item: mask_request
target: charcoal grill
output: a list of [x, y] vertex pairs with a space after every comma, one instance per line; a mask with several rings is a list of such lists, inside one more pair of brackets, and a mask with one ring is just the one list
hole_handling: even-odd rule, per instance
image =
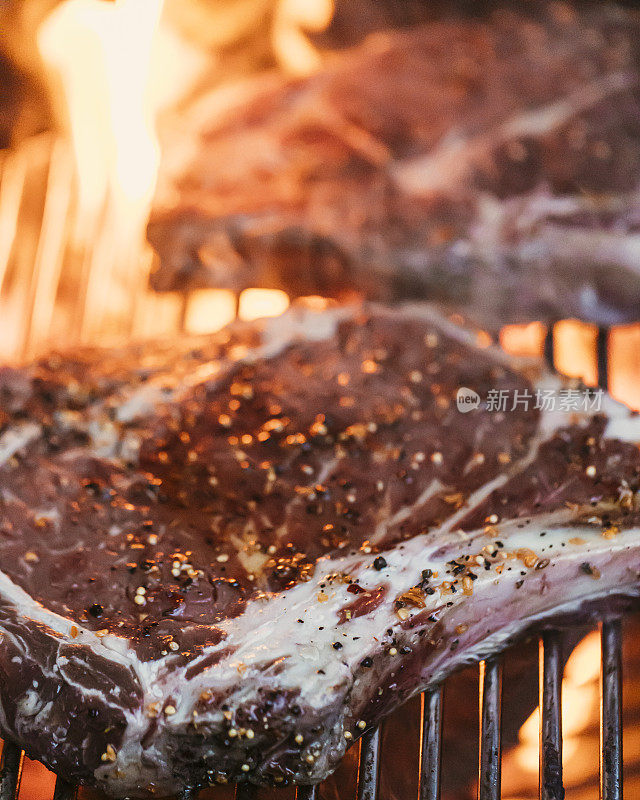
[[[19, 297], [22, 313], [17, 316], [23, 325], [15, 350], [23, 356], [39, 350], [46, 344], [62, 273], [62, 263], [69, 255], [65, 231], [74, 212], [71, 198], [72, 167], [57, 143], [44, 138], [13, 154], [5, 154], [0, 170], [0, 301], [5, 276], [15, 269], [15, 246], [24, 225], [33, 237], [33, 228], [22, 209], [26, 197], [33, 193], [36, 182], [36, 191], [45, 194], [40, 202], [43, 212], [36, 233], [32, 259], [17, 277], [27, 288]], [[622, 800], [622, 622], [620, 618], [601, 620], [600, 797], [604, 800]], [[539, 795], [542, 800], [564, 800], [562, 769], [561, 693], [563, 664], [561, 630], [544, 630], [539, 639], [539, 696], [540, 718]], [[479, 663], [479, 708], [480, 730], [478, 778], [478, 800], [498, 800], [501, 796], [501, 716], [502, 660], [500, 656]], [[421, 696], [420, 752], [415, 754], [419, 779], [418, 800], [437, 800], [440, 796], [440, 776], [443, 704], [443, 686], [435, 686]], [[357, 800], [381, 800], [379, 777], [382, 758], [380, 729], [366, 730], [360, 738], [357, 789]], [[90, 304], [97, 301], [90, 291], [95, 252], [71, 254], [80, 261], [79, 288], [65, 335], [69, 345], [86, 340], [82, 322], [96, 310]], [[16, 800], [19, 794], [24, 753], [12, 743], [5, 742], [0, 763], [0, 800]], [[608, 387], [608, 330], [600, 329], [595, 340], [600, 387]], [[58, 777], [52, 800], [73, 800], [79, 789]], [[318, 800], [320, 794], [318, 787], [298, 787], [296, 800]], [[544, 347], [545, 358], [553, 368], [553, 325], [549, 325]], [[255, 788], [242, 784], [235, 789], [238, 800], [247, 800], [255, 795]], [[132, 316], [127, 310], [119, 333], [130, 336]], [[194, 800], [199, 792], [189, 788], [179, 800]], [[149, 253], [135, 253], [131, 257], [146, 263]], [[141, 289], [144, 283], [138, 274], [131, 289]], [[176, 330], [184, 320], [184, 312], [175, 316]], [[153, 331], [157, 335], [172, 333], [171, 328]], [[178, 303], [183, 312], [187, 303], [184, 299]]]

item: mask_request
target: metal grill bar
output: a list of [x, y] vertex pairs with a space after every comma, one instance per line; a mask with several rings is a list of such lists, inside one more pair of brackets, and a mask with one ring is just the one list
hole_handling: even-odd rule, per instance
[[17, 796], [19, 791], [24, 757], [24, 754], [19, 747], [9, 742], [5, 742], [3, 746], [2, 755], [2, 759], [0, 767], [0, 800], [14, 800]]
[[318, 800], [318, 786], [298, 786], [296, 793], [296, 800]]
[[562, 641], [559, 631], [547, 631], [540, 637], [540, 695], [539, 699], [540, 715], [540, 747], [539, 790], [540, 800], [564, 800], [562, 769], [561, 693], [562, 671]]
[[543, 347], [543, 357], [549, 369], [554, 370], [554, 331], [555, 323], [551, 321], [547, 323]]
[[479, 800], [499, 800], [501, 793], [501, 705], [502, 671], [501, 661], [497, 658], [481, 662], [480, 667], [480, 746], [478, 796]]
[[622, 631], [620, 619], [602, 623], [601, 638], [602, 655], [601, 666], [601, 723], [600, 727], [601, 747], [600, 776], [600, 796], [602, 800], [622, 800], [623, 789], [622, 764], [622, 717], [621, 713], [622, 691]]
[[65, 781], [61, 778], [57, 778], [54, 791], [53, 800], [75, 800], [77, 795], [78, 787]]
[[365, 733], [361, 739], [360, 754], [357, 787], [357, 800], [376, 800], [378, 793], [378, 784], [380, 761], [380, 726]]
[[608, 389], [609, 377], [609, 360], [608, 356], [609, 342], [609, 329], [604, 327], [599, 327], [597, 332], [596, 341], [597, 374], [598, 386], [603, 389]]
[[420, 759], [419, 780], [419, 800], [437, 800], [440, 796], [441, 737], [442, 721], [442, 687], [440, 686], [432, 690], [423, 693], [421, 697]]

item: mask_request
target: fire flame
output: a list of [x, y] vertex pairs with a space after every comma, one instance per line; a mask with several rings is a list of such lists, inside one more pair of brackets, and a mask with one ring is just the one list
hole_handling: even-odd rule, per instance
[[[598, 728], [599, 710], [600, 637], [599, 631], [593, 631], [580, 642], [570, 656], [565, 667], [562, 685], [562, 708], [563, 762], [567, 783], [575, 783], [587, 777], [597, 778], [598, 744], [584, 734], [591, 728]], [[519, 745], [503, 757], [503, 786], [506, 798], [510, 800], [525, 800], [537, 792], [539, 756], [539, 736], [540, 710], [538, 706], [519, 729]], [[590, 747], [595, 744], [595, 752], [590, 752]]]
[[202, 290], [191, 293], [185, 321], [186, 330], [193, 334], [214, 332], [230, 322], [237, 316], [243, 320], [251, 320], [263, 317], [280, 316], [289, 306], [289, 299], [285, 292], [278, 290], [248, 289], [242, 292], [236, 303], [236, 298], [232, 292], [220, 290]]
[[[184, 67], [185, 51], [176, 52], [176, 40], [161, 23], [164, 0], [115, 0], [109, 3], [98, 0], [66, 0], [52, 10], [38, 31], [38, 44], [45, 63], [56, 74], [76, 159], [80, 209], [79, 230], [86, 230], [87, 221], [104, 212], [105, 202], [116, 217], [117, 231], [143, 235], [157, 176], [160, 155], [156, 127], [158, 113], [188, 90], [203, 64], [196, 59]], [[275, 10], [272, 37], [276, 57], [283, 67], [296, 74], [306, 74], [320, 66], [320, 55], [305, 35], [305, 31], [322, 31], [333, 16], [333, 0], [280, 0]]]
[[[554, 358], [556, 370], [568, 376], [580, 378], [588, 385], [594, 386], [597, 382], [596, 339], [597, 331], [595, 326], [573, 319], [557, 322], [554, 329]], [[640, 372], [640, 326], [636, 325], [616, 326], [610, 331], [609, 350], [609, 390], [613, 397], [640, 411], [640, 392], [638, 388]], [[500, 332], [500, 343], [508, 353], [518, 356], [542, 356], [546, 329], [541, 322], [533, 322], [525, 325], [507, 325]]]
[[109, 212], [115, 216], [113, 229], [125, 235], [142, 235], [155, 185], [159, 158], [159, 149], [154, 127], [156, 109], [151, 101], [150, 72], [152, 49], [164, 0], [117, 0], [109, 4], [92, 0], [67, 0], [52, 11], [38, 32], [38, 42], [44, 61], [59, 75], [77, 167], [81, 229], [102, 212], [107, 202]]
[[[60, 112], [73, 152], [77, 190], [73, 244], [79, 255], [77, 270], [82, 287], [82, 319], [79, 327], [82, 340], [105, 342], [110, 332], [141, 336], [155, 336], [173, 332], [171, 325], [182, 321], [190, 331], [212, 332], [232, 320], [235, 308], [244, 319], [281, 314], [289, 303], [284, 294], [254, 290], [243, 294], [238, 305], [228, 293], [212, 291], [193, 293], [185, 313], [181, 297], [156, 297], [146, 288], [152, 255], [144, 237], [158, 174], [160, 151], [156, 128], [159, 115], [187, 94], [213, 56], [187, 44], [171, 26], [163, 14], [165, 0], [64, 0], [50, 13], [38, 31], [38, 45], [58, 91]], [[270, 39], [275, 58], [285, 70], [295, 74], [306, 74], [319, 67], [322, 58], [305, 33], [324, 29], [333, 15], [333, 0], [277, 0]]]
[[313, 73], [321, 66], [321, 55], [309, 40], [304, 31], [321, 32], [329, 25], [334, 13], [334, 0], [281, 0], [277, 8], [273, 36], [274, 49], [281, 65], [293, 75], [305, 75]]

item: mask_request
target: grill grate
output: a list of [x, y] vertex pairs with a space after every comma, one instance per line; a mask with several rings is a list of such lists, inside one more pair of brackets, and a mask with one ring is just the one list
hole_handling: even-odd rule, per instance
[[539, 774], [540, 800], [562, 800], [564, 793], [562, 778], [562, 735], [561, 722], [562, 644], [560, 634], [556, 631], [547, 631], [540, 638], [540, 694], [539, 705], [541, 712], [539, 755], [540, 761]]
[[622, 800], [622, 707], [621, 703], [622, 691], [622, 643], [621, 620], [605, 622], [602, 627], [601, 708], [601, 723], [600, 730], [601, 752], [600, 772], [601, 794], [602, 800]]
[[440, 789], [441, 738], [442, 724], [442, 687], [438, 687], [422, 694], [421, 698], [420, 757], [419, 784], [419, 794], [420, 800], [426, 800], [439, 797]]
[[498, 800], [501, 793], [501, 733], [500, 729], [501, 717], [501, 685], [502, 679], [500, 659], [491, 659], [481, 663], [480, 668], [480, 752], [478, 786], [478, 794], [479, 800]]
[[[600, 779], [602, 800], [622, 800], [622, 644], [621, 619], [601, 622], [601, 717], [600, 732], [601, 746]], [[562, 634], [557, 630], [548, 630], [540, 636], [540, 756], [539, 795], [541, 800], [563, 800], [565, 794], [562, 779], [561, 689], [562, 679]], [[500, 800], [501, 750], [500, 732], [502, 672], [501, 659], [497, 657], [481, 662], [479, 687], [480, 701], [480, 745], [478, 795], [479, 800]], [[442, 704], [442, 687], [437, 687], [422, 694], [418, 800], [438, 800], [440, 796], [440, 779]], [[379, 775], [381, 759], [380, 728], [365, 732], [361, 739], [356, 800], [376, 800], [379, 796]], [[18, 747], [7, 741], [3, 750], [0, 771], [0, 800], [17, 800], [24, 756]], [[52, 800], [74, 800], [77, 788], [58, 778]], [[319, 800], [318, 787], [298, 787], [295, 800]], [[236, 788], [236, 800], [251, 800], [256, 794], [256, 788], [243, 783]], [[180, 800], [193, 800], [198, 791], [189, 789], [184, 792]]]

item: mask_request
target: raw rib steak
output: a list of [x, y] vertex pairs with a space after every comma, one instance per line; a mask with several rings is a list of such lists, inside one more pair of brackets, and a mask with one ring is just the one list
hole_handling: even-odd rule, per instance
[[[3, 426], [0, 445], [0, 724], [3, 732], [69, 780], [81, 780], [116, 796], [172, 793], [186, 785], [241, 779], [257, 783], [315, 782], [328, 775], [356, 737], [403, 701], [459, 666], [499, 650], [532, 625], [563, 612], [617, 607], [640, 593], [638, 419], [607, 399], [601, 415], [571, 409], [567, 386], [555, 410], [535, 407], [535, 392], [564, 388], [535, 364], [517, 365], [424, 306], [393, 311], [374, 308], [313, 311], [296, 307], [279, 319], [234, 327], [206, 340], [120, 353], [79, 354], [0, 373]], [[459, 387], [479, 393], [480, 406], [463, 414], [456, 405]], [[489, 397], [510, 397], [506, 410], [493, 410]]]
[[269, 76], [225, 94], [213, 93], [181, 118], [165, 145], [160, 186], [148, 234], [162, 262], [153, 279], [156, 289], [210, 286], [242, 289], [253, 285], [284, 289], [293, 295], [339, 296], [355, 291], [376, 299], [421, 298], [454, 303], [491, 329], [506, 322], [572, 316], [608, 324], [636, 318], [640, 297], [640, 138], [639, 27], [637, 14], [601, 2], [578, 10], [565, 3], [538, 3], [496, 11], [482, 20], [443, 21], [374, 37], [359, 48], [334, 56], [319, 73], [302, 81]]

